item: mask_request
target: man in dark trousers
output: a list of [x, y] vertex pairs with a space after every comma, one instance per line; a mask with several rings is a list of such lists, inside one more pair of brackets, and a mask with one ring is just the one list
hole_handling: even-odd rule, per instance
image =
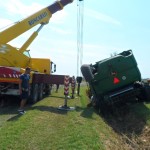
[[21, 98], [20, 109], [19, 107], [18, 111], [20, 114], [24, 114], [25, 113], [24, 108], [25, 105], [28, 98], [30, 94], [30, 86], [29, 82], [30, 78], [30, 72], [31, 70], [28, 66], [25, 70], [25, 73], [21, 74], [20, 78], [19, 87]]

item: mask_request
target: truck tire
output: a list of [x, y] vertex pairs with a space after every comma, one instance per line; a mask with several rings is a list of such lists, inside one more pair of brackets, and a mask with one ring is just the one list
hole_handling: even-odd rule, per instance
[[104, 116], [107, 112], [107, 107], [105, 103], [103, 102], [103, 98], [102, 97], [98, 97], [100, 98], [96, 100], [96, 109], [97, 109], [99, 114]]
[[84, 77], [87, 82], [90, 82], [94, 77], [91, 70], [90, 66], [86, 64], [85, 64], [81, 66], [81, 71]]
[[38, 84], [34, 84], [33, 86], [32, 95], [32, 102], [35, 103], [38, 101]]
[[51, 95], [52, 85], [46, 84], [45, 85], [45, 95], [47, 96]]
[[150, 86], [145, 86], [144, 89], [145, 98], [145, 102], [150, 102]]
[[38, 96], [38, 100], [44, 99], [43, 98], [43, 83], [41, 83], [40, 85], [39, 83], [38, 89], [39, 87]]

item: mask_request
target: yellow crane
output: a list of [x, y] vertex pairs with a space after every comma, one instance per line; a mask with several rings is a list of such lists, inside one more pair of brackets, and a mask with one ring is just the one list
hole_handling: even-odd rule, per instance
[[[59, 0], [61, 1], [57, 1], [51, 5], [35, 13], [10, 27], [1, 32], [0, 33], [0, 66], [7, 66], [24, 68], [27, 66], [29, 66], [34, 70], [41, 72], [45, 72], [49, 73], [51, 72], [50, 67], [47, 63], [51, 64], [49, 60], [43, 59], [37, 59], [31, 58], [23, 54], [27, 49], [28, 47], [36, 37], [37, 36], [39, 31], [41, 30], [44, 25], [48, 24], [51, 17], [54, 13], [58, 11], [64, 9], [62, 8], [73, 1], [71, 0]], [[27, 41], [23, 44], [21, 48], [18, 49], [8, 44], [10, 41], [16, 38], [20, 35], [32, 28], [38, 24], [42, 25], [38, 28], [38, 30], [33, 33]], [[41, 67], [38, 65], [41, 64], [41, 60], [43, 64], [47, 64]]]
[[[48, 24], [50, 19], [52, 15], [58, 11], [64, 9], [62, 8], [68, 4], [73, 2], [73, 0], [60, 0], [55, 2], [47, 7], [44, 8], [24, 19], [7, 28], [1, 32], [0, 33], [0, 95], [17, 95], [19, 94], [18, 90], [18, 86], [19, 78], [20, 75], [26, 67], [30, 67], [32, 71], [31, 80], [32, 90], [31, 88], [33, 100], [36, 101], [38, 97], [37, 94], [42, 95], [41, 93], [42, 93], [48, 82], [46, 81], [40, 80], [47, 77], [43, 76], [48, 75], [52, 72], [51, 68], [53, 63], [50, 59], [36, 58], [30, 58], [32, 57], [26, 55], [25, 52], [28, 52], [27, 48], [33, 41], [37, 36], [39, 31], [43, 28], [44, 25]], [[40, 26], [19, 49], [10, 45], [8, 43], [16, 38], [25, 32], [36, 26], [36, 25], [40, 25]], [[40, 78], [35, 76], [39, 73], [43, 75]], [[36, 78], [36, 83], [38, 82], [38, 86], [37, 84], [34, 83], [34, 78]], [[40, 91], [36, 90], [38, 89], [42, 89]]]

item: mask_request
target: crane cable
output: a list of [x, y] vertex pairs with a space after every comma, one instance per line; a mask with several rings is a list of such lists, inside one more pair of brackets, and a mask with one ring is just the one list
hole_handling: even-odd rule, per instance
[[80, 68], [82, 64], [83, 58], [83, 28], [84, 12], [84, 0], [77, 0], [77, 76], [80, 76], [81, 74]]

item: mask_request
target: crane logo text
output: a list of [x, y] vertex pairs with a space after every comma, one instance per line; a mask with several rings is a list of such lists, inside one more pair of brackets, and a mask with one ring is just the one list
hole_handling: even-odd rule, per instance
[[47, 12], [45, 12], [41, 14], [33, 19], [29, 21], [28, 22], [30, 26], [33, 25], [37, 22], [41, 20], [47, 16]]

